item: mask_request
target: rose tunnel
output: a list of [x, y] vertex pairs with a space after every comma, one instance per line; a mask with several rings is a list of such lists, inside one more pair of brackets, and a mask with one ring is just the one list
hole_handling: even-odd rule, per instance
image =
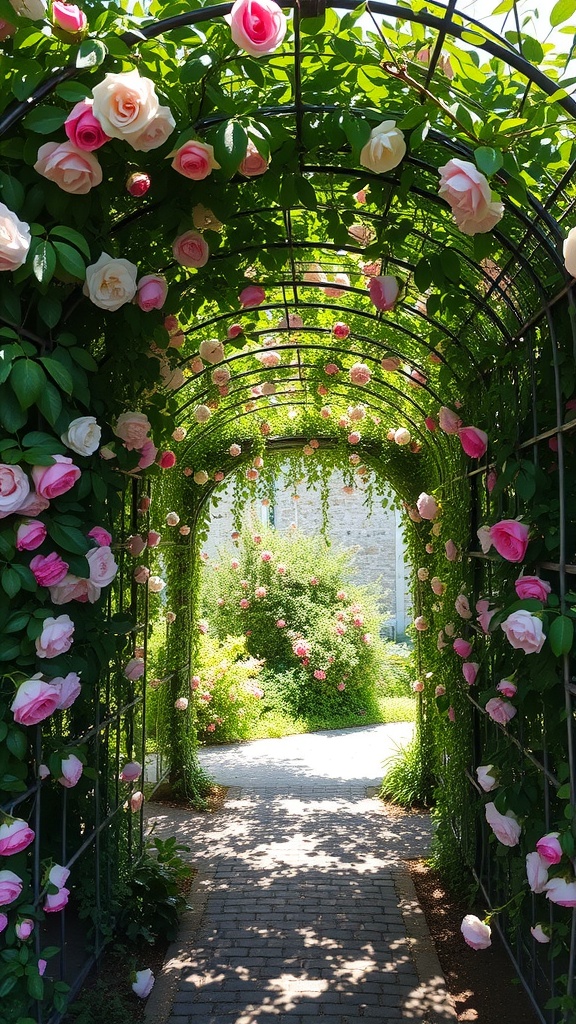
[[[66, 999], [57, 978], [79, 985], [119, 907], [111, 876], [126, 877], [142, 843], [140, 783], [119, 768], [146, 755], [146, 638], [169, 604], [178, 613], [166, 628], [169, 669], [159, 692], [164, 711], [164, 756], [173, 784], [190, 796], [196, 779], [194, 700], [190, 698], [198, 560], [209, 497], [233, 474], [239, 507], [268, 496], [275, 471], [289, 453], [299, 474], [321, 484], [334, 466], [375, 501], [391, 488], [406, 511], [408, 548], [413, 569], [423, 791], [436, 800], [436, 856], [445, 874], [476, 879], [484, 904], [504, 937], [543, 1022], [574, 1020], [573, 983], [576, 950], [572, 651], [575, 557], [573, 240], [570, 232], [574, 200], [572, 123], [576, 112], [561, 46], [573, 6], [556, 4], [550, 20], [560, 39], [544, 42], [512, 1], [484, 26], [450, 4], [303, 4], [281, 10], [269, 2], [201, 6], [155, 2], [147, 13], [126, 15], [110, 6], [19, 5], [1, 5], [5, 86], [1, 124], [0, 377], [1, 718], [4, 823], [0, 825], [0, 998], [6, 998], [7, 1020], [59, 1021]], [[82, 906], [97, 923], [89, 957], [56, 957], [42, 980], [45, 945], [68, 947]], [[26, 976], [11, 954], [28, 948], [32, 967]], [[473, 926], [472, 941], [486, 945], [486, 924]]]

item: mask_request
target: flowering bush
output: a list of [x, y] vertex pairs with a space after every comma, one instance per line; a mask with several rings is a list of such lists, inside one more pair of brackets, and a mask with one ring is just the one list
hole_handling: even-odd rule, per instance
[[259, 716], [261, 702], [264, 695], [260, 677], [262, 662], [252, 656], [247, 655], [245, 638], [229, 636], [221, 640], [205, 635], [200, 639], [194, 664], [194, 674], [191, 679], [190, 687], [195, 707], [199, 739], [208, 744], [238, 741], [250, 737]]

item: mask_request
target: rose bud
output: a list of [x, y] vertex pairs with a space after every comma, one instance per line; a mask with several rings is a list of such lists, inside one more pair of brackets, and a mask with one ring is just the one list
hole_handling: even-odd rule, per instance
[[151, 180], [148, 174], [141, 172], [133, 172], [128, 178], [126, 182], [126, 189], [129, 194], [134, 197], [142, 197], [147, 193], [151, 185]]

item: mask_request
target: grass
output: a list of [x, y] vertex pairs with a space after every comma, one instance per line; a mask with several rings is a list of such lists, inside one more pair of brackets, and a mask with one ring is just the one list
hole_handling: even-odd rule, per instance
[[387, 724], [398, 722], [415, 722], [417, 701], [411, 697], [380, 697], [378, 701], [379, 713], [375, 715], [348, 714], [329, 718], [307, 719], [293, 718], [287, 713], [274, 710], [266, 711], [255, 724], [249, 739], [274, 738], [322, 730], [349, 728], [362, 725]]

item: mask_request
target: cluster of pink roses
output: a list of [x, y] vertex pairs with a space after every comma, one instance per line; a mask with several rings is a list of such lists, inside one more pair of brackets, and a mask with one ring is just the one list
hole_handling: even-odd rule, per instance
[[81, 470], [73, 464], [70, 458], [60, 455], [53, 455], [53, 465], [32, 467], [31, 473], [34, 490], [32, 490], [30, 479], [19, 465], [0, 464], [0, 519], [13, 514], [17, 514], [35, 517], [48, 508], [51, 500], [69, 491], [81, 477]]
[[438, 428], [448, 435], [457, 435], [460, 441], [463, 450], [469, 457], [479, 459], [486, 453], [488, 445], [488, 435], [479, 428], [472, 426], [463, 426], [461, 418], [452, 410], [443, 405], [439, 411], [437, 420], [431, 416], [427, 417], [426, 424], [428, 430], [433, 431]]
[[[536, 842], [536, 851], [526, 854], [526, 872], [531, 891], [538, 894], [546, 892], [546, 898], [551, 902], [565, 907], [572, 908], [576, 907], [576, 879], [574, 879], [573, 870], [564, 870], [563, 874], [549, 878], [549, 870], [562, 862], [564, 855], [561, 843], [561, 837], [559, 832], [554, 831], [544, 836]], [[537, 939], [537, 941], [545, 942], [549, 941], [549, 935], [545, 933], [546, 937]]]

